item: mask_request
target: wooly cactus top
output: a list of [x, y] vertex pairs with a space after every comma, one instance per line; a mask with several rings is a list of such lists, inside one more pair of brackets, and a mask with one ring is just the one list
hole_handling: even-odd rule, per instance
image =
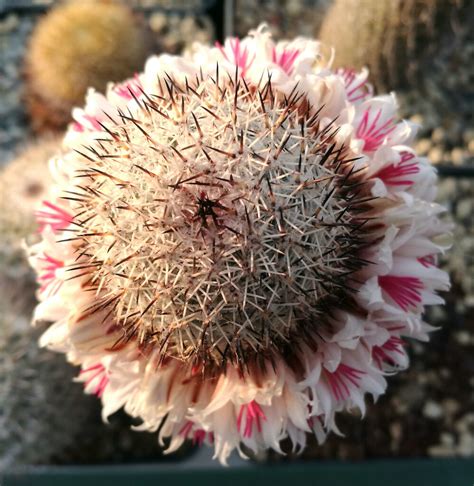
[[141, 428], [171, 439], [168, 451], [175, 450], [186, 438], [215, 445], [215, 455], [224, 463], [233, 449], [246, 446], [255, 451], [270, 447], [280, 452], [280, 442], [288, 437], [296, 448], [304, 448], [308, 431], [322, 443], [329, 431], [336, 431], [336, 413], [345, 409], [365, 410], [364, 394], [378, 396], [386, 390], [385, 376], [408, 366], [405, 338], [427, 339], [430, 326], [421, 319], [424, 306], [443, 302], [436, 292], [449, 288], [448, 276], [436, 267], [437, 255], [447, 249], [446, 226], [437, 218], [442, 208], [433, 202], [436, 190], [436, 171], [410, 147], [416, 131], [412, 124], [398, 120], [395, 94], [374, 96], [365, 71], [334, 70], [321, 54], [319, 42], [304, 38], [275, 43], [263, 25], [243, 40], [232, 38], [214, 48], [198, 44], [183, 57], [163, 55], [148, 59], [144, 72], [123, 84], [110, 85], [105, 97], [90, 89], [84, 109], [77, 109], [64, 142], [67, 152], [52, 163], [54, 183], [38, 219], [43, 240], [29, 251], [41, 284], [35, 320], [55, 322], [41, 338], [41, 344], [66, 354], [69, 361], [83, 367], [79, 377], [87, 391], [102, 399], [104, 420], [121, 407], [142, 421]]

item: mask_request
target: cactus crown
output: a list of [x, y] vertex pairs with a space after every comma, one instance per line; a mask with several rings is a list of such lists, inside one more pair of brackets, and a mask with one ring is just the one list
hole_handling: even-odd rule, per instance
[[103, 124], [105, 136], [83, 150], [90, 167], [81, 171], [78, 184], [69, 196], [77, 203], [75, 239], [81, 240], [80, 260], [70, 271], [91, 272], [88, 286], [102, 297], [84, 313], [108, 311], [123, 330], [117, 346], [135, 338], [143, 349], [161, 349], [161, 358], [174, 357], [196, 366], [220, 367], [228, 360], [245, 368], [252, 358], [290, 352], [294, 332], [303, 337], [310, 321], [323, 323], [330, 317], [332, 302], [354, 302], [350, 297], [353, 274], [366, 264], [358, 252], [371, 240], [368, 219], [363, 215], [368, 197], [358, 175], [365, 169], [355, 169], [355, 160], [347, 158], [344, 147], [335, 144], [336, 124], [322, 125], [317, 114], [310, 116], [308, 103], [297, 93], [287, 97], [273, 90], [270, 78], [251, 90], [241, 78], [219, 77], [218, 67], [215, 76], [197, 78], [193, 83], [181, 83], [168, 77], [159, 81], [159, 92], [136, 101], [140, 108], [136, 116], [121, 112], [113, 123]]

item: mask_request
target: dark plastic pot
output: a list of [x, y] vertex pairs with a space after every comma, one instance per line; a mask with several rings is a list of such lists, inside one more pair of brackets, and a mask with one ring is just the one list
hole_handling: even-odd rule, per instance
[[127, 486], [135, 485], [146, 486], [199, 486], [203, 485], [248, 486], [254, 485], [287, 486], [291, 485], [304, 486], [309, 485], [328, 486], [471, 486], [474, 481], [474, 460], [462, 459], [421, 459], [409, 460], [378, 460], [353, 463], [326, 462], [298, 463], [267, 466], [263, 465], [253, 465], [225, 468], [216, 464], [210, 467], [189, 466], [185, 463], [177, 464], [114, 466], [59, 467], [33, 467], [5, 474], [1, 482], [2, 486]]

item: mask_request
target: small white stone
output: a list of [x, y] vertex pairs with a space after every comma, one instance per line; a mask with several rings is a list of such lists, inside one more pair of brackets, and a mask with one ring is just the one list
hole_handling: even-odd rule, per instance
[[436, 144], [441, 144], [445, 142], [446, 136], [445, 130], [441, 127], [438, 127], [433, 130], [431, 137], [432, 141]]
[[154, 13], [150, 18], [149, 22], [151, 29], [155, 32], [160, 32], [166, 27], [167, 23], [167, 16], [161, 13]]
[[474, 455], [474, 438], [472, 434], [468, 432], [464, 432], [466, 433], [461, 434], [459, 444], [457, 450], [460, 455], [464, 457], [468, 457]]
[[443, 408], [436, 402], [430, 400], [430, 401], [426, 402], [426, 403], [423, 409], [423, 415], [428, 418], [436, 420], [440, 418], [443, 414]]
[[424, 124], [424, 119], [422, 115], [420, 114], [415, 114], [410, 117], [410, 121], [418, 125], [423, 126]]
[[444, 446], [440, 445], [436, 445], [428, 448], [428, 455], [432, 457], [449, 457], [453, 455], [454, 454], [453, 450], [449, 447]]
[[441, 432], [440, 438], [441, 444], [445, 446], [453, 446], [455, 442], [453, 434], [445, 432], [443, 432], [442, 434]]
[[466, 306], [470, 307], [474, 307], [474, 295], [469, 295], [465, 300]]
[[466, 199], [462, 199], [457, 205], [456, 210], [456, 216], [460, 219], [464, 219], [472, 215], [473, 204], [471, 199], [467, 198]]
[[434, 147], [430, 149], [428, 153], [428, 157], [433, 164], [437, 164], [443, 161], [444, 157], [444, 155], [443, 150], [439, 147]]
[[303, 7], [301, 0], [289, 0], [291, 1], [287, 2], [286, 8], [288, 15], [293, 16], [297, 16], [301, 14]]
[[465, 330], [464, 330], [456, 333], [455, 337], [457, 342], [460, 344], [465, 346], [470, 344], [471, 340], [471, 336], [469, 332]]
[[0, 34], [7, 34], [9, 33], [18, 27], [19, 23], [19, 21], [18, 17], [14, 14], [10, 14], [4, 20], [0, 22]]
[[426, 138], [421, 138], [415, 145], [416, 151], [421, 155], [426, 155], [432, 147], [432, 143], [430, 139]]
[[466, 158], [466, 153], [463, 149], [459, 148], [454, 148], [451, 152], [451, 160], [454, 165], [462, 165], [464, 162]]
[[469, 141], [467, 146], [468, 148], [468, 152], [469, 150], [470, 154], [474, 154], [474, 139], [470, 141]]

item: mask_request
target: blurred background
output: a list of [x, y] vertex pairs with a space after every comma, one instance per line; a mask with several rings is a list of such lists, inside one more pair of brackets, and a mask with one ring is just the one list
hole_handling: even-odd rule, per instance
[[[195, 41], [211, 43], [228, 35], [242, 36], [265, 21], [278, 39], [302, 35], [320, 38], [326, 45], [336, 47], [335, 65], [370, 68], [371, 80], [379, 92], [397, 90], [402, 116], [422, 125], [415, 148], [439, 167], [440, 183], [438, 200], [447, 207], [446, 218], [455, 221], [454, 246], [441, 265], [451, 273], [452, 289], [445, 296], [447, 306], [429, 309], [427, 322], [440, 327], [429, 344], [410, 344], [411, 369], [393, 378], [387, 392], [375, 406], [370, 405], [364, 420], [352, 415], [343, 416], [338, 423], [346, 438], [331, 436], [322, 448], [312, 443], [299, 459], [308, 460], [319, 458], [358, 460], [380, 457], [429, 457], [474, 456], [474, 4], [472, 0], [235, 0], [76, 0], [71, 2], [48, 0], [0, 0], [0, 469], [23, 464], [81, 464], [194, 460], [198, 453], [191, 443], [173, 456], [164, 458], [153, 434], [129, 431], [132, 420], [120, 412], [113, 416], [110, 424], [102, 424], [98, 399], [83, 394], [81, 385], [71, 381], [76, 372], [62, 357], [37, 348], [37, 339], [43, 330], [29, 327], [36, 284], [25, 259], [21, 241], [36, 231], [32, 211], [48, 185], [47, 160], [58, 147], [74, 106], [80, 106], [88, 85], [103, 91], [108, 81], [120, 81], [141, 70], [150, 53], [180, 53]], [[253, 461], [295, 461], [290, 451], [284, 458], [267, 452]]]

